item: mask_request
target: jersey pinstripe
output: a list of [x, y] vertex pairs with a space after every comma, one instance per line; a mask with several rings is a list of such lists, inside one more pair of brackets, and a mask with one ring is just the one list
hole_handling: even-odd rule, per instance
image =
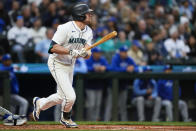
[[[90, 27], [86, 25], [85, 28], [86, 29], [81, 30], [76, 24], [74, 21], [71, 21], [64, 24], [58, 26], [57, 30], [54, 35], [52, 39], [53, 41], [62, 46], [69, 49], [75, 49], [79, 50], [85, 47], [86, 44], [91, 45], [91, 40], [92, 42], [93, 35], [92, 31]], [[72, 58], [72, 56], [70, 55], [64, 55], [53, 53], [54, 54], [50, 54], [49, 58], [50, 57], [59, 62], [64, 64], [73, 65], [75, 62], [76, 58]]]

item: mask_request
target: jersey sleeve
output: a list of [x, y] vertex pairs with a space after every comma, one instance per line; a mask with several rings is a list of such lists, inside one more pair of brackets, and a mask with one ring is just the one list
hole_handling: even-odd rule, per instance
[[52, 40], [58, 44], [60, 44], [60, 45], [64, 43], [65, 41], [67, 32], [66, 31], [66, 27], [65, 27], [61, 25], [59, 25], [56, 32], [55, 33], [52, 39]]
[[89, 36], [87, 40], [87, 44], [90, 45], [92, 44], [93, 35], [92, 30], [89, 32]]

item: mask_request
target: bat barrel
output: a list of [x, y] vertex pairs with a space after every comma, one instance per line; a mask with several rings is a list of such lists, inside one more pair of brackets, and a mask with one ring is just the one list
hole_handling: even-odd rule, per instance
[[114, 31], [108, 34], [98, 41], [92, 45], [85, 49], [88, 50], [89, 50], [94, 47], [99, 45], [112, 38], [116, 36], [118, 34], [116, 33], [118, 32]]

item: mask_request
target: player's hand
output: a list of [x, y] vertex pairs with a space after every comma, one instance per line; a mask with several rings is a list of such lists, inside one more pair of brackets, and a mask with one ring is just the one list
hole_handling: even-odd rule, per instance
[[148, 98], [150, 100], [154, 99], [153, 98], [151, 94]]
[[126, 72], [133, 72], [134, 70], [134, 66], [130, 65], [132, 66], [128, 66], [126, 70], [128, 71]]
[[79, 56], [83, 57], [84, 59], [88, 54], [85, 48], [82, 48], [79, 52]]
[[151, 94], [152, 93], [152, 89], [150, 88], [148, 88], [146, 92], [147, 94]]
[[80, 52], [81, 51], [73, 49], [69, 51], [69, 53], [72, 57], [77, 58], [79, 56]]
[[105, 66], [100, 66], [100, 71], [103, 72], [107, 69], [106, 68]]

